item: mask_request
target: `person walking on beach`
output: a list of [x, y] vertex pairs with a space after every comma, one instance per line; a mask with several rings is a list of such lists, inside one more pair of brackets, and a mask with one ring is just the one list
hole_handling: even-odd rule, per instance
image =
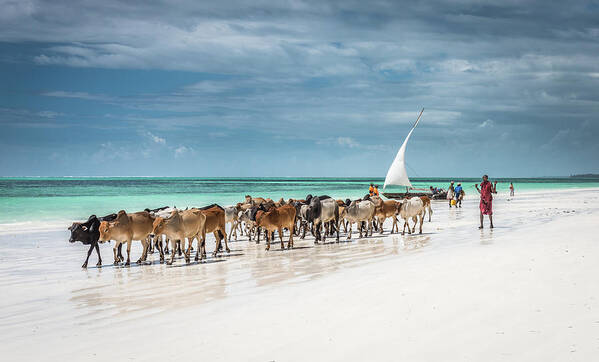
[[510, 197], [513, 197], [514, 195], [514, 187], [512, 182], [511, 182], [509, 187], [510, 191]]
[[463, 197], [463, 190], [461, 184], [462, 183], [458, 183], [454, 190], [456, 203], [456, 208], [459, 207], [461, 208], [461, 204]]
[[483, 181], [480, 185], [480, 190], [478, 184], [475, 184], [476, 188], [480, 195], [480, 202], [479, 206], [480, 210], [480, 224], [479, 229], [483, 229], [483, 216], [488, 214], [490, 223], [490, 228], [494, 228], [493, 224], [492, 213], [493, 215], [492, 206], [492, 194], [497, 193], [496, 188], [497, 180], [492, 184], [488, 179], [488, 175], [484, 175], [482, 178]]
[[449, 203], [449, 204], [450, 209], [452, 205], [452, 201], [454, 198], [455, 190], [454, 185], [454, 181], [451, 181], [450, 185], [448, 189], [446, 199], [447, 199]]

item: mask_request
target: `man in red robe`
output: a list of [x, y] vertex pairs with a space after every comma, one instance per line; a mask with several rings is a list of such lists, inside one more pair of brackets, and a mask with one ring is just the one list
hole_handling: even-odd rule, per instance
[[488, 214], [490, 222], [490, 228], [494, 228], [493, 224], [492, 213], [493, 215], [492, 206], [492, 194], [495, 193], [496, 195], [496, 188], [497, 180], [492, 184], [488, 180], [488, 176], [484, 175], [482, 178], [483, 181], [480, 185], [480, 190], [478, 184], [475, 184], [476, 188], [480, 195], [480, 202], [479, 206], [480, 210], [480, 225], [479, 229], [483, 229], [483, 216]]

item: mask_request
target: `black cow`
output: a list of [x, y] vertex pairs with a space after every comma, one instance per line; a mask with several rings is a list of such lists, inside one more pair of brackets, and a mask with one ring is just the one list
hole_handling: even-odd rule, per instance
[[[86, 222], [82, 223], [74, 222], [68, 229], [71, 233], [69, 240], [70, 244], [79, 241], [86, 245], [91, 245], [87, 253], [87, 257], [82, 267], [87, 268], [88, 260], [94, 248], [95, 248], [98, 255], [98, 262], [95, 266], [102, 266], [102, 261], [98, 245], [99, 233], [99, 228], [101, 221], [111, 221], [116, 220], [117, 214], [111, 214], [99, 218], [95, 215], [91, 215]], [[122, 244], [118, 248], [118, 256], [122, 258], [121, 250]]]

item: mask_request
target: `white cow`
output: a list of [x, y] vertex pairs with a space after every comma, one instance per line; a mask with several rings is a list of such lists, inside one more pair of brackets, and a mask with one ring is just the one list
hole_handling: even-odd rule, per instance
[[[408, 233], [410, 234], [415, 231], [416, 225], [418, 221], [418, 216], [420, 216], [420, 234], [422, 234], [422, 227], [424, 218], [425, 210], [425, 206], [423, 200], [418, 197], [403, 200], [399, 208], [399, 212], [400, 216], [404, 219], [404, 227], [402, 231], [402, 235], [404, 235], [406, 226], [408, 227]], [[410, 228], [409, 222], [408, 222], [411, 217], [414, 222], [414, 226], [412, 230]]]
[[358, 226], [360, 234], [360, 238], [362, 238], [362, 231], [361, 224], [363, 221], [368, 223], [368, 228], [366, 231], [366, 238], [368, 235], [369, 230], [372, 237], [372, 224], [373, 218], [375, 214], [375, 206], [373, 202], [369, 200], [365, 200], [363, 201], [353, 201], [350, 205], [345, 208], [344, 215], [349, 224], [349, 229], [347, 239], [351, 239], [353, 223], [358, 223]]
[[227, 206], [224, 208], [225, 212], [225, 224], [230, 223], [231, 225], [231, 230], [230, 235], [234, 233], [235, 240], [237, 240], [237, 230], [240, 225], [238, 213], [239, 212], [236, 206]]

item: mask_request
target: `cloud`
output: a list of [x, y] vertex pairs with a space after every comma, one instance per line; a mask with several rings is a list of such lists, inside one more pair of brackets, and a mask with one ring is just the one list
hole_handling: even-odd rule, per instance
[[353, 139], [349, 137], [338, 137], [337, 140], [337, 144], [351, 148], [359, 147], [361, 145]]
[[174, 154], [175, 158], [179, 158], [189, 154], [194, 154], [195, 152], [195, 150], [191, 147], [183, 146], [179, 146], [174, 150]]
[[162, 145], [166, 145], [166, 139], [155, 135], [148, 131], [148, 132], [145, 133], [147, 137], [149, 137], [154, 143]]
[[40, 95], [51, 97], [66, 98], [71, 98], [87, 100], [101, 101], [105, 101], [114, 100], [114, 98], [110, 97], [104, 95], [90, 94], [86, 92], [79, 92], [57, 91], [52, 91], [48, 92], [44, 92]]
[[480, 128], [488, 128], [493, 127], [494, 123], [491, 119], [487, 119], [478, 126]]

